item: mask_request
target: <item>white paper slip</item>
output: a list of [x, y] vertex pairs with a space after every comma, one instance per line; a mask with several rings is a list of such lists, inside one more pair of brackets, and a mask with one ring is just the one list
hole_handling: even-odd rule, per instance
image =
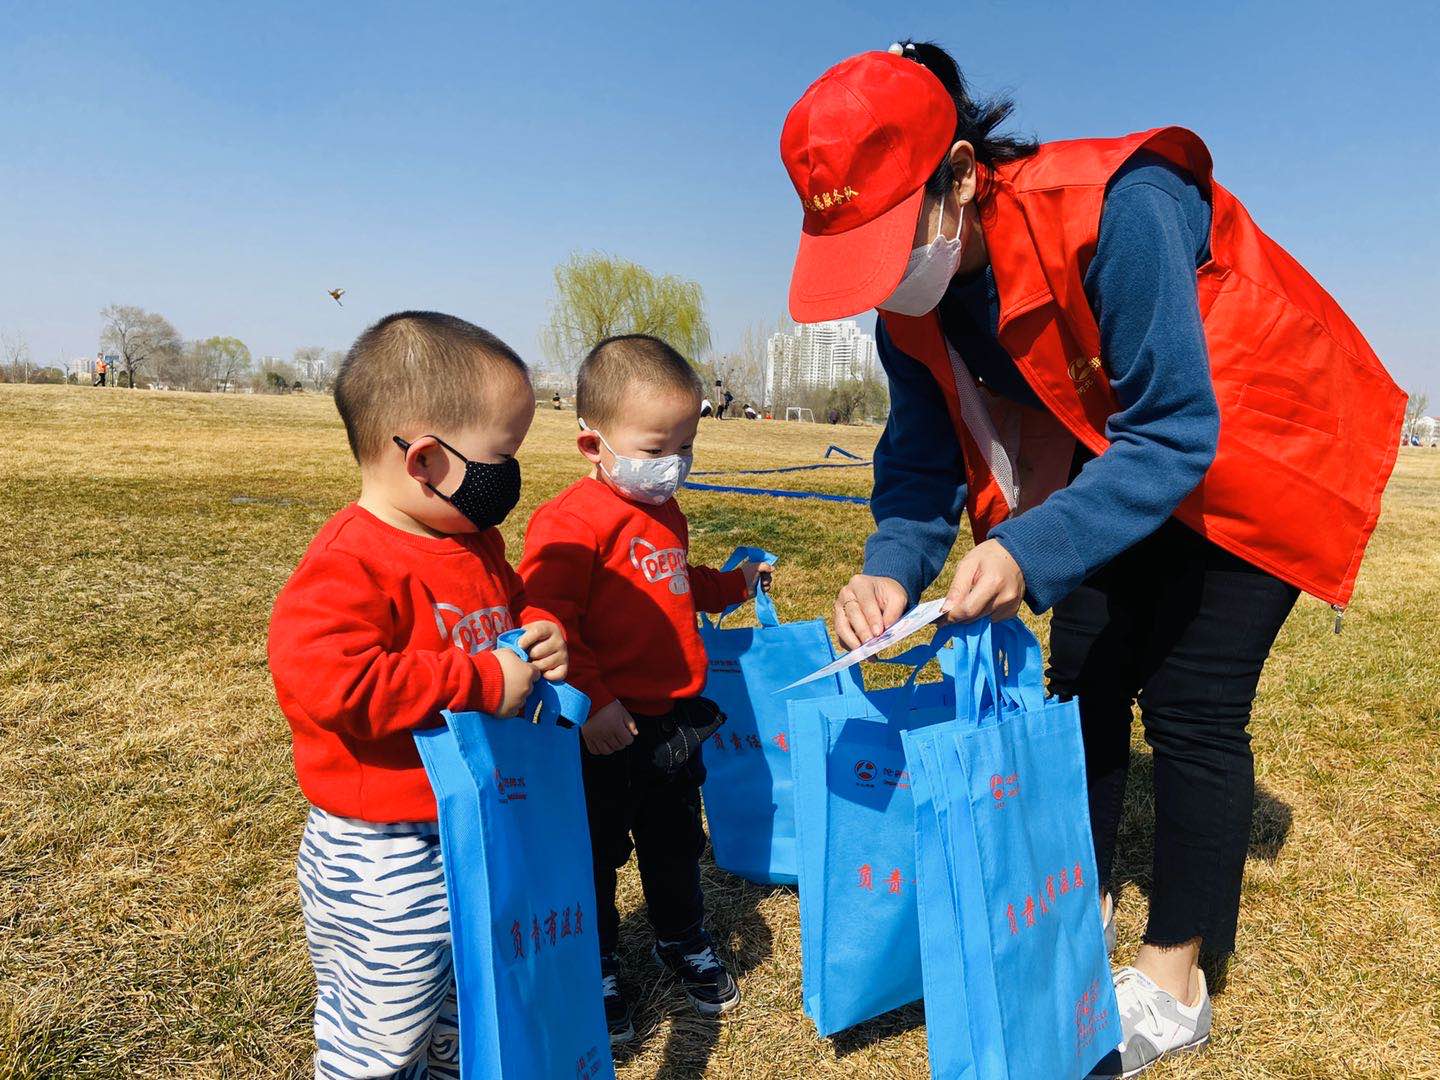
[[905, 639], [934, 622], [941, 616], [945, 598], [941, 598], [917, 605], [882, 633], [836, 659], [815, 672], [774, 692], [779, 693], [820, 679], [846, 669]]

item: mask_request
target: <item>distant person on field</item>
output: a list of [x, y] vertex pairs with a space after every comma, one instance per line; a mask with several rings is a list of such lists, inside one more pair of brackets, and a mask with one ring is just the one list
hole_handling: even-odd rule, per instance
[[654, 959], [674, 974], [699, 1014], [717, 1017], [740, 1002], [739, 988], [715, 952], [705, 926], [699, 862], [706, 843], [700, 813], [700, 786], [706, 776], [700, 748], [723, 719], [712, 702], [698, 696], [706, 682], [708, 658], [696, 627], [696, 611], [720, 612], [744, 599], [768, 579], [769, 566], [752, 562], [727, 574], [689, 562], [687, 520], [673, 497], [689, 471], [703, 387], [690, 364], [665, 342], [643, 334], [606, 338], [583, 360], [577, 381], [578, 448], [591, 467], [588, 474], [538, 509], [530, 521], [520, 572], [534, 601], [560, 616], [571, 647], [573, 683], [591, 697], [592, 713], [582, 729], [582, 766], [592, 847], [607, 1022], [614, 1045], [634, 1039], [630, 1009], [618, 985], [619, 915], [616, 906], [616, 875], [635, 849], [654, 936]]
[[725, 414], [733, 401], [734, 397], [730, 391], [726, 390], [723, 395], [723, 399], [716, 411], [716, 418], [721, 419], [725, 418]]
[[751, 420], [759, 419], [759, 414], [748, 402], [743, 404], [743, 414], [746, 419]]
[[107, 385], [108, 363], [103, 359], [97, 359], [95, 367], [95, 378], [92, 385], [102, 387]]
[[708, 398], [702, 398], [700, 405], [700, 412], [699, 414], [701, 418], [707, 418], [712, 416], [714, 412], [712, 404]]
[[[405, 312], [384, 318], [359, 336], [339, 370], [334, 397], [360, 470], [360, 497], [324, 524], [274, 604], [268, 655], [280, 707], [291, 724], [297, 780], [312, 805], [301, 843], [298, 870], [302, 909], [318, 990], [314, 1018], [316, 1076], [459, 1076], [456, 995], [435, 799], [413, 741], [414, 730], [440, 724], [442, 708], [514, 716], [539, 678], [564, 679], [567, 648], [557, 619], [529, 604], [496, 528], [518, 503], [521, 480], [516, 454], [534, 416], [534, 395], [526, 367], [514, 351], [489, 332], [455, 317], [428, 312]], [[493, 647], [499, 634], [521, 623], [530, 662]]]
[[558, 391], [553, 394], [552, 401], [552, 408], [557, 411], [562, 410], [562, 400]]

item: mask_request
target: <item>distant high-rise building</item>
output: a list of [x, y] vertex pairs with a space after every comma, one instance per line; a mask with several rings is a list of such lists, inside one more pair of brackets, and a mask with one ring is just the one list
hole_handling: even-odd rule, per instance
[[790, 388], [831, 388], [844, 381], [866, 378], [875, 374], [876, 346], [874, 338], [863, 332], [855, 320], [838, 320], [818, 323], [797, 324], [791, 332], [777, 332], [768, 339], [766, 365], [766, 400], [773, 406], [782, 405], [775, 396]]

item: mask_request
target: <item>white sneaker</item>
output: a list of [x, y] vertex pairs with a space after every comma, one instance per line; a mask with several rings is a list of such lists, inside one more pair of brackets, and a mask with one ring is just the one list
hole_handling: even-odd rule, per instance
[[1116, 973], [1114, 979], [1123, 1037], [1120, 1046], [1091, 1071], [1091, 1077], [1134, 1077], [1167, 1055], [1202, 1049], [1207, 1043], [1211, 1032], [1212, 1010], [1203, 972], [1197, 972], [1200, 982], [1199, 994], [1194, 1004], [1188, 1007], [1160, 988], [1147, 975], [1132, 967], [1124, 967]]

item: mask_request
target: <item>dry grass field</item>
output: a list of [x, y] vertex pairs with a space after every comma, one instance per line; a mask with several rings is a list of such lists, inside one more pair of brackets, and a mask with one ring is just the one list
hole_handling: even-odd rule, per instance
[[[291, 1077], [306, 1074], [311, 990], [292, 867], [306, 806], [291, 776], [288, 731], [274, 704], [263, 648], [271, 601], [318, 526], [356, 493], [356, 477], [330, 400], [314, 397], [230, 397], [0, 385], [0, 890], [0, 1077]], [[1263, 683], [1253, 725], [1261, 791], [1238, 950], [1216, 1002], [1216, 1036], [1209, 1054], [1153, 1072], [1159, 1077], [1440, 1077], [1440, 452], [1404, 451], [1344, 635], [1335, 638], [1325, 606], [1303, 599], [1284, 631]], [[750, 886], [707, 870], [713, 929], [740, 972], [745, 1004], [720, 1026], [685, 1014], [677, 992], [645, 982], [638, 881], [624, 879], [628, 983], [653, 1031], [621, 1077], [924, 1077], [924, 1014], [914, 1006], [827, 1042], [801, 1015], [799, 936], [794, 892]], [[786, 618], [820, 614], [858, 562], [869, 519], [863, 507], [686, 493], [697, 561], [718, 560], [743, 540], [783, 553], [776, 595]], [[877, 429], [710, 421], [703, 425], [696, 469], [813, 462], [829, 441], [868, 454]], [[504, 531], [514, 552], [529, 509], [579, 474], [571, 415], [545, 409], [522, 453], [526, 496]], [[1138, 740], [1122, 871], [1122, 949], [1138, 941], [1147, 879], [1148, 752]], [[767, 476], [786, 485], [865, 493], [868, 469]]]

